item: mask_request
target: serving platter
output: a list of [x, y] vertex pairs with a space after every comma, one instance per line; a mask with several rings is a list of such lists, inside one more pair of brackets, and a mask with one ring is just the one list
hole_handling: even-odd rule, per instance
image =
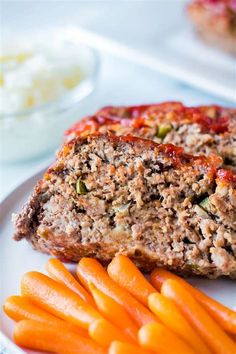
[[[3, 312], [2, 307], [5, 298], [14, 294], [19, 294], [19, 286], [22, 275], [27, 271], [34, 270], [45, 272], [44, 266], [49, 256], [41, 254], [35, 251], [24, 241], [17, 243], [12, 239], [13, 227], [11, 220], [12, 213], [18, 212], [32, 191], [34, 186], [44, 173], [45, 167], [19, 185], [10, 195], [5, 198], [1, 204], [0, 225], [0, 257], [1, 261], [0, 276], [1, 281], [0, 298], [0, 354], [35, 353], [31, 351], [23, 351], [17, 348], [13, 343], [11, 339], [14, 325], [14, 322], [8, 318]], [[192, 284], [203, 290], [208, 294], [231, 308], [236, 308], [236, 282], [228, 279], [212, 280], [198, 278], [193, 279], [189, 279]], [[72, 264], [66, 264], [72, 270], [76, 266]]]
[[120, 37], [118, 35], [115, 40], [111, 38], [111, 34], [96, 33], [93, 31], [78, 27], [71, 26], [65, 29], [64, 34], [68, 39], [77, 39], [99, 50], [104, 51], [138, 64], [201, 90], [236, 104], [236, 62], [235, 58], [201, 42], [193, 32], [190, 26], [184, 24], [179, 28], [172, 28], [154, 43], [150, 43], [145, 39], [136, 40], [131, 41], [129, 35]]

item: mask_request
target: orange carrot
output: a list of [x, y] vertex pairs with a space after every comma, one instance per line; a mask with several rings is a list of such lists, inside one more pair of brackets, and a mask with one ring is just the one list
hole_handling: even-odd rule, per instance
[[150, 323], [140, 328], [138, 337], [140, 344], [147, 349], [163, 354], [171, 354], [175, 353], [188, 354], [196, 354], [201, 352], [196, 352], [186, 343], [181, 339], [174, 333], [162, 324], [156, 323]]
[[174, 302], [165, 297], [161, 294], [156, 292], [150, 295], [148, 299], [149, 308], [153, 311], [166, 326], [175, 333], [193, 348], [197, 353], [206, 354], [210, 354], [210, 351], [204, 342], [198, 334], [193, 329], [188, 322], [184, 317], [177, 307]]
[[188, 283], [183, 279], [172, 273], [166, 270], [162, 269], [157, 269], [152, 272], [151, 277], [151, 282], [153, 286], [160, 290], [161, 286], [166, 279], [172, 279], [176, 280], [186, 288], [195, 298], [210, 314], [223, 329], [229, 333], [236, 334], [236, 312], [228, 308], [205, 294], [201, 291], [195, 288]]
[[[150, 280], [154, 287], [159, 291], [161, 291], [162, 284], [163, 284], [165, 280], [170, 279], [178, 280], [180, 281], [183, 279], [172, 273], [169, 271], [162, 268], [157, 268], [153, 270], [150, 276]], [[183, 281], [185, 282], [184, 279]]]
[[108, 266], [107, 270], [110, 277], [117, 283], [124, 288], [136, 298], [146, 306], [147, 306], [148, 296], [152, 293], [156, 291], [156, 290], [148, 281], [131, 260], [127, 257], [123, 255], [115, 256]]
[[47, 324], [31, 320], [22, 320], [16, 324], [13, 335], [13, 339], [17, 345], [30, 349], [42, 351], [52, 352], [60, 354], [105, 354], [106, 352], [103, 348], [88, 338], [83, 337], [68, 329], [67, 328], [57, 327], [57, 325]]
[[91, 296], [79, 283], [68, 270], [64, 265], [64, 264], [57, 259], [53, 258], [50, 258], [46, 264], [46, 269], [50, 277], [62, 284], [64, 284], [78, 295], [86, 302], [89, 303], [94, 306], [94, 302]]
[[122, 331], [106, 320], [104, 319], [98, 319], [91, 323], [89, 327], [89, 334], [92, 339], [96, 342], [102, 346], [104, 346], [108, 347], [111, 343], [112, 341], [117, 340], [126, 342], [130, 342], [130, 340], [128, 336]]
[[113, 341], [110, 346], [108, 352], [108, 354], [150, 354], [150, 351], [147, 351], [147, 350], [135, 345], [123, 342], [117, 341]]
[[157, 317], [149, 310], [125, 290], [118, 285], [110, 278], [105, 270], [97, 260], [90, 258], [82, 258], [79, 263], [77, 269], [77, 274], [79, 279], [84, 286], [88, 288], [89, 281], [91, 282], [100, 290], [104, 293], [112, 298], [125, 308], [129, 315], [134, 319], [138, 326], [148, 323], [158, 321]]
[[131, 319], [128, 314], [121, 305], [111, 298], [102, 292], [91, 283], [90, 282], [89, 287], [91, 292], [98, 309], [103, 316], [112, 323], [127, 334], [131, 338], [136, 341], [137, 339], [137, 335], [138, 331], [137, 327]]
[[29, 272], [24, 275], [21, 282], [21, 289], [22, 295], [28, 296], [32, 302], [36, 303], [40, 307], [56, 316], [61, 318], [73, 324], [81, 327], [87, 329], [90, 323], [96, 319], [101, 318], [101, 315], [89, 304], [85, 302], [76, 294], [65, 286], [57, 282], [45, 275], [35, 271]]
[[164, 282], [161, 289], [161, 293], [168, 298], [174, 301], [181, 311], [182, 313], [195, 329], [213, 352], [219, 354], [236, 354], [236, 345], [233, 341], [222, 329], [206, 311], [197, 301], [187, 289], [181, 284], [175, 280], [169, 279]]
[[34, 304], [30, 302], [28, 298], [24, 296], [11, 296], [5, 300], [3, 307], [4, 311], [9, 317], [18, 322], [18, 321], [26, 319], [30, 320], [34, 320], [49, 325], [54, 324], [58, 326], [63, 328], [65, 327], [76, 332], [81, 335], [88, 336], [87, 332], [82, 328], [78, 327], [66, 322], [43, 310]]

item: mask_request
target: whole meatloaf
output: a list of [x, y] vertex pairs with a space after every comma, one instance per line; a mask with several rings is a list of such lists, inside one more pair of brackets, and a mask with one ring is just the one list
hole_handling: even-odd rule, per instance
[[194, 26], [199, 36], [207, 43], [211, 45], [219, 48], [233, 55], [236, 55], [236, 0], [192, 0], [189, 4], [187, 8], [188, 15]]
[[219, 169], [219, 158], [196, 157], [184, 153], [182, 149], [169, 144], [158, 144], [149, 140], [127, 136], [104, 135], [96, 133], [83, 137], [78, 137], [63, 146], [54, 164], [37, 184], [32, 195], [20, 213], [14, 217], [16, 230], [14, 236], [15, 240], [27, 239], [37, 250], [48, 253], [67, 261], [77, 261], [84, 256], [92, 256], [105, 263], [117, 254], [125, 254], [135, 261], [137, 265], [146, 272], [157, 266], [163, 266], [176, 271], [183, 275], [192, 274], [216, 277], [224, 275], [236, 278], [236, 176], [229, 170]]
[[199, 154], [206, 154], [204, 155], [216, 154], [221, 156], [224, 167], [236, 169], [236, 109], [225, 108], [214, 105], [209, 106], [187, 107], [178, 102], [167, 102], [165, 103], [139, 106], [125, 107], [106, 107], [100, 110], [94, 115], [86, 118], [73, 125], [66, 133], [66, 141], [76, 136], [89, 134], [98, 131], [104, 133], [110, 132], [117, 135], [129, 134], [153, 140], [158, 143], [171, 143], [183, 147], [185, 151], [194, 155]]

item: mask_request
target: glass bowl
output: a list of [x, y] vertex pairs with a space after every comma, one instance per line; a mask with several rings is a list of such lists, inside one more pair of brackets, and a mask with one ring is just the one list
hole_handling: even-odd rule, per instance
[[78, 64], [83, 73], [83, 78], [78, 85], [55, 100], [23, 111], [0, 115], [0, 162], [13, 162], [35, 158], [54, 150], [62, 140], [63, 133], [82, 113], [85, 107], [86, 98], [94, 91], [98, 76], [100, 65], [99, 57], [97, 52], [86, 45], [77, 42], [76, 46], [78, 50]]

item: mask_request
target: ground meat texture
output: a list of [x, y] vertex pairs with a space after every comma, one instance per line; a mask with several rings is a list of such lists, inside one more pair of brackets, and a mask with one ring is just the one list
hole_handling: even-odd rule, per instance
[[190, 19], [193, 24], [196, 31], [200, 38], [210, 45], [221, 49], [235, 56], [236, 54], [236, 9], [235, 2], [231, 0], [219, 0], [215, 1], [207, 0], [192, 0], [189, 4], [187, 8], [187, 12]]
[[78, 137], [66, 144], [58, 154], [57, 160], [35, 187], [33, 194], [20, 213], [14, 216], [16, 241], [25, 238], [38, 250], [49, 253], [63, 260], [76, 262], [83, 256], [95, 257], [105, 264], [117, 254], [126, 254], [144, 271], [149, 271], [157, 266], [163, 266], [184, 275], [201, 275], [211, 277], [225, 276], [236, 277], [236, 177], [232, 172], [219, 169], [219, 158], [195, 157], [184, 153], [182, 149], [171, 145], [157, 144], [151, 141], [129, 136], [118, 137], [113, 135], [94, 134], [86, 137]]
[[66, 139], [67, 141], [76, 136], [89, 134], [97, 131], [103, 133], [109, 132], [118, 135], [130, 134], [136, 136], [153, 140], [158, 143], [171, 143], [183, 147], [186, 152], [196, 155], [207, 155], [216, 154], [222, 157], [222, 165], [227, 168], [231, 168], [236, 170], [236, 109], [223, 108], [218, 106], [185, 107], [180, 102], [165, 102], [167, 103], [128, 107], [106, 107], [100, 110], [94, 115], [86, 118], [73, 125], [66, 133]]

